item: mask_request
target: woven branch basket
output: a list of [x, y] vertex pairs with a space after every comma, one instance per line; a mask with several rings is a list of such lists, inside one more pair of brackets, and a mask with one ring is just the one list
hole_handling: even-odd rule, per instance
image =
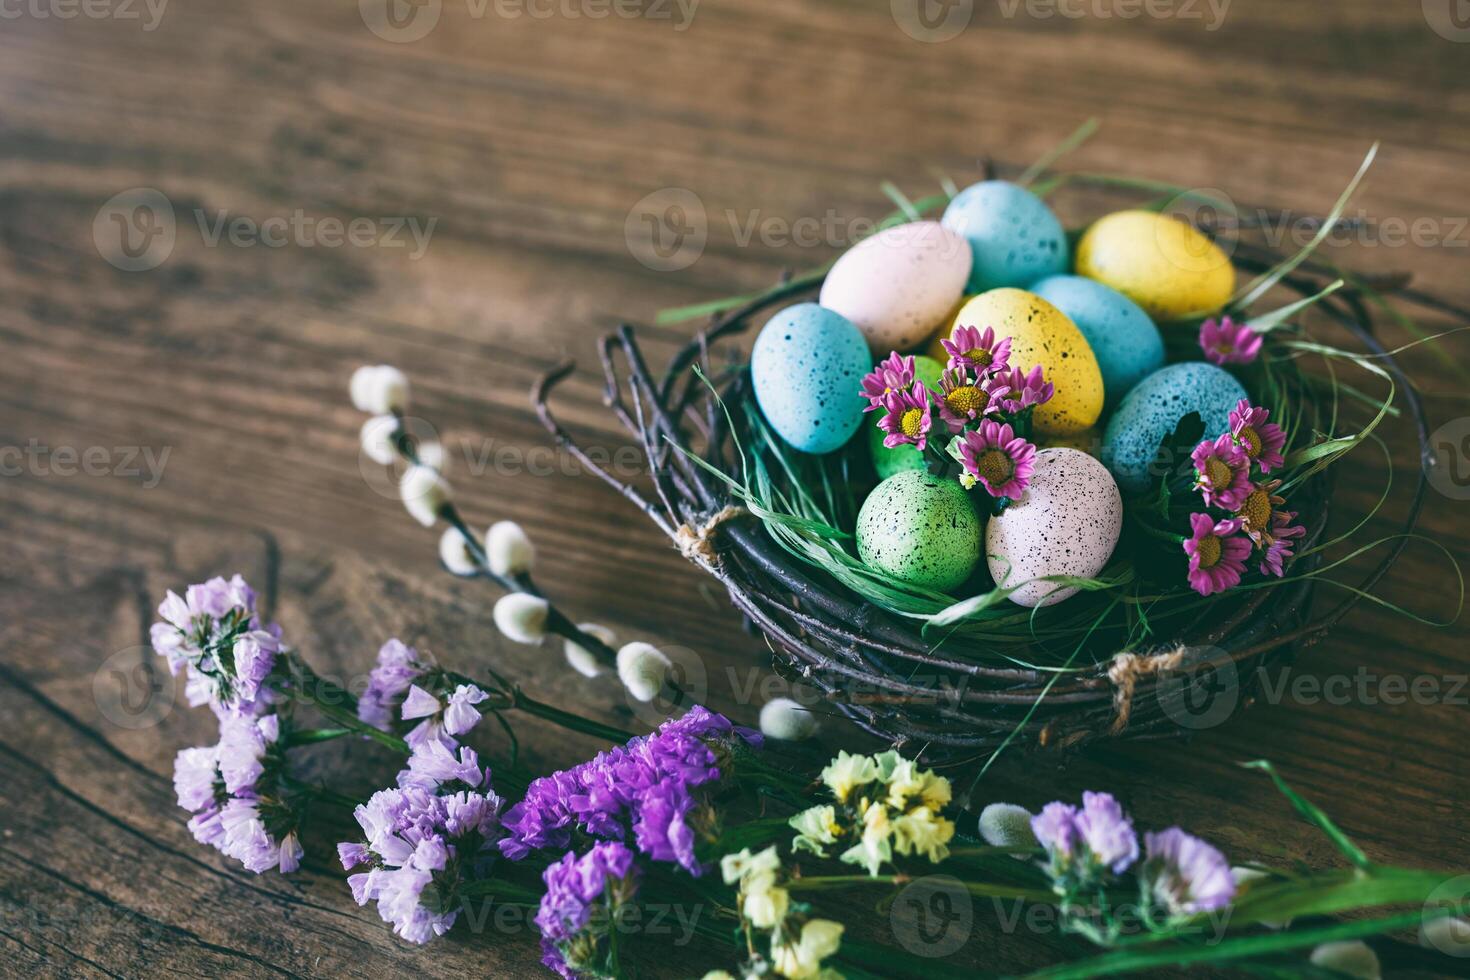
[[[1147, 651], [1117, 652], [1097, 643], [1076, 661], [1097, 666], [1056, 679], [1052, 673], [996, 664], [975, 642], [956, 636], [939, 647], [913, 623], [871, 605], [829, 575], [787, 553], [718, 479], [673, 447], [696, 453], [724, 473], [738, 473], [725, 409], [749, 396], [749, 373], [739, 364], [721, 374], [712, 354], [717, 345], [763, 321], [760, 315], [818, 290], [820, 284], [792, 282], [715, 320], [679, 351], [660, 377], [650, 372], [630, 326], [600, 339], [606, 403], [646, 453], [653, 484], [651, 496], [600, 468], [555, 419], [547, 403], [549, 392], [574, 369], [566, 363], [539, 380], [532, 394], [538, 414], [559, 445], [616, 489], [669, 536], [682, 553], [722, 583], [734, 605], [769, 642], [778, 674], [813, 687], [862, 729], [935, 762], [963, 762], [1009, 744], [1065, 749], [1103, 738], [1157, 738], [1183, 734], [1202, 725], [1193, 685], [1207, 678], [1230, 708], [1251, 703], [1258, 668], [1319, 640], [1358, 602], [1358, 591], [1313, 618], [1311, 578], [1213, 603], [1188, 629]], [[1317, 305], [1393, 375], [1418, 436], [1421, 462], [1432, 458], [1422, 404], [1409, 380], [1375, 337], [1373, 321], [1359, 295], [1344, 289]], [[1308, 529], [1299, 552], [1320, 538], [1327, 522], [1332, 468], [1294, 488], [1291, 502]], [[1305, 264], [1282, 283], [1304, 296], [1318, 293], [1330, 271]], [[1366, 593], [1385, 575], [1407, 542], [1401, 536], [1355, 586]], [[1248, 275], [1274, 264], [1265, 251], [1238, 242], [1231, 260]], [[1423, 465], [1401, 531], [1414, 528], [1427, 489]], [[720, 402], [691, 368], [696, 363], [720, 390]], [[1306, 571], [1319, 556], [1309, 556], [1291, 568]], [[1431, 298], [1403, 293], [1433, 306]]]

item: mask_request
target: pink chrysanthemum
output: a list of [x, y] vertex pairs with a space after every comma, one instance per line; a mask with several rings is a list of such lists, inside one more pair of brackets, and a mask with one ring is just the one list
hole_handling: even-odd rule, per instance
[[1045, 403], [1053, 397], [1054, 385], [1045, 381], [1042, 366], [1036, 365], [1028, 372], [1023, 373], [1020, 368], [1011, 368], [1009, 372], [998, 376], [998, 380], [1003, 380], [1008, 390], [1001, 402], [1002, 409], [1007, 413], [1016, 414], [1031, 406]]
[[950, 339], [941, 341], [941, 345], [949, 356], [947, 366], [964, 370], [969, 370], [982, 377], [1001, 372], [1007, 368], [1010, 354], [1011, 339], [1007, 337], [997, 341], [992, 327], [986, 327], [983, 331], [974, 326], [961, 326], [956, 329]]
[[1230, 433], [1248, 457], [1258, 465], [1262, 473], [1268, 473], [1284, 464], [1283, 450], [1286, 439], [1285, 431], [1277, 424], [1268, 422], [1269, 410], [1252, 406], [1243, 398], [1229, 415]]
[[1026, 440], [1015, 436], [1011, 425], [985, 419], [977, 429], [965, 433], [960, 448], [961, 461], [965, 470], [979, 481], [992, 496], [1016, 499], [1025, 491], [1035, 468], [1036, 447]]
[[1275, 492], [1281, 485], [1281, 480], [1274, 480], [1259, 484], [1252, 484], [1249, 492], [1238, 507], [1234, 515], [1242, 520], [1242, 531], [1258, 546], [1264, 548], [1271, 543], [1271, 534], [1281, 507], [1287, 501]]
[[951, 368], [945, 370], [940, 376], [940, 390], [934, 395], [940, 416], [952, 433], [959, 433], [969, 424], [982, 418], [997, 406], [997, 396], [1007, 389], [998, 378], [973, 379], [963, 370]]
[[1240, 582], [1251, 547], [1250, 540], [1238, 534], [1241, 524], [1238, 518], [1217, 522], [1208, 514], [1196, 513], [1190, 516], [1192, 536], [1183, 542], [1183, 548], [1189, 558], [1188, 580], [1190, 585], [1203, 597], [1229, 589]]
[[1197, 475], [1195, 484], [1207, 505], [1234, 512], [1242, 506], [1252, 489], [1250, 478], [1250, 460], [1227, 432], [1214, 440], [1207, 439], [1201, 442], [1191, 454]]
[[911, 444], [921, 449], [925, 446], [932, 423], [930, 407], [930, 392], [922, 382], [915, 381], [909, 389], [897, 389], [884, 395], [882, 404], [885, 414], [877, 424], [886, 433], [883, 446], [891, 448], [904, 444]]
[[913, 355], [905, 357], [896, 352], [891, 352], [887, 358], [875, 366], [874, 370], [864, 377], [861, 382], [862, 393], [870, 402], [865, 412], [873, 411], [883, 407], [883, 397], [891, 392], [909, 389], [915, 379], [915, 359]]
[[1294, 546], [1293, 539], [1304, 536], [1306, 532], [1305, 526], [1290, 524], [1297, 514], [1293, 512], [1275, 512], [1268, 542], [1264, 547], [1260, 568], [1260, 573], [1283, 577], [1285, 561], [1293, 556]]
[[1248, 324], [1235, 324], [1229, 316], [1217, 321], [1213, 318], [1205, 320], [1200, 329], [1199, 342], [1207, 360], [1221, 366], [1231, 363], [1244, 364], [1251, 363], [1259, 355], [1263, 342], [1263, 336], [1250, 328]]

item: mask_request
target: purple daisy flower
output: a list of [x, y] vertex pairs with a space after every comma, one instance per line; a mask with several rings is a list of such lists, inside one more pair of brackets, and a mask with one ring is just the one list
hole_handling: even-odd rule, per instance
[[932, 417], [929, 405], [930, 394], [922, 382], [915, 381], [910, 389], [897, 389], [883, 396], [882, 405], [886, 413], [877, 424], [886, 434], [882, 444], [889, 449], [904, 444], [911, 444], [923, 450], [932, 424]]
[[972, 379], [963, 370], [950, 368], [942, 372], [939, 384], [941, 389], [933, 395], [942, 419], [952, 434], [958, 434], [969, 424], [983, 417], [997, 406], [998, 396], [1009, 388], [993, 377], [980, 380]]
[[1019, 367], [1012, 367], [1008, 374], [999, 375], [996, 381], [1004, 383], [1005, 395], [1000, 401], [1000, 406], [1004, 412], [1015, 415], [1032, 406], [1048, 402], [1054, 395], [1054, 385], [1044, 380], [1044, 373], [1040, 364], [1031, 368], [1029, 372], [1022, 372]]
[[915, 357], [911, 355], [906, 357], [892, 351], [887, 358], [875, 366], [874, 370], [861, 380], [862, 395], [870, 401], [864, 412], [870, 412], [884, 407], [884, 396], [896, 391], [907, 390], [913, 385], [915, 378]]
[[1249, 539], [1237, 533], [1242, 525], [1238, 518], [1217, 522], [1207, 514], [1195, 513], [1190, 516], [1192, 535], [1183, 541], [1183, 548], [1189, 558], [1188, 582], [1203, 597], [1232, 588], [1240, 582], [1252, 547]]
[[941, 346], [949, 356], [947, 366], [953, 368], [973, 371], [978, 377], [1003, 372], [1009, 364], [1011, 340], [1008, 336], [997, 341], [993, 328], [987, 327], [982, 330], [973, 326], [962, 326], [955, 329], [950, 339], [941, 341]]
[[1213, 440], [1206, 439], [1197, 446], [1191, 456], [1196, 472], [1196, 488], [1200, 490], [1205, 504], [1231, 512], [1239, 510], [1251, 492], [1250, 460], [1228, 432]]
[[1220, 366], [1232, 363], [1241, 364], [1251, 363], [1259, 355], [1263, 342], [1263, 336], [1250, 328], [1248, 324], [1235, 324], [1229, 316], [1217, 321], [1212, 318], [1204, 321], [1200, 327], [1199, 343], [1207, 360]]
[[1202, 840], [1174, 827], [1158, 833], [1146, 833], [1146, 860], [1144, 874], [1154, 898], [1173, 915], [1188, 915], [1225, 908], [1232, 901], [1236, 887], [1228, 862], [1221, 852]]
[[1283, 450], [1286, 439], [1285, 431], [1277, 424], [1268, 422], [1270, 412], [1264, 408], [1250, 406], [1247, 400], [1241, 399], [1229, 416], [1230, 433], [1242, 449], [1247, 457], [1258, 465], [1262, 473], [1268, 473], [1284, 464]]
[[1004, 424], [985, 418], [977, 429], [965, 432], [960, 447], [961, 461], [965, 470], [983, 485], [988, 493], [995, 497], [1017, 499], [1025, 492], [1035, 468], [1036, 449], [1033, 444], [1016, 436], [1009, 422]]

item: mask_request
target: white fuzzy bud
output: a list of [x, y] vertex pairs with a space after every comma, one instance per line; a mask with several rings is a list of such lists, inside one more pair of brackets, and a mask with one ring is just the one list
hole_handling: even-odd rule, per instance
[[456, 527], [447, 527], [441, 537], [439, 543], [439, 556], [441, 561], [450, 572], [458, 576], [469, 576], [478, 572], [479, 566], [469, 549], [466, 539]]
[[762, 706], [759, 717], [760, 730], [765, 735], [774, 739], [789, 741], [800, 741], [811, 737], [817, 729], [817, 718], [810, 710], [793, 699], [778, 696]]
[[1435, 949], [1449, 956], [1462, 957], [1470, 956], [1470, 918], [1442, 917], [1427, 921], [1420, 927], [1419, 942], [1423, 947]]
[[1030, 826], [1033, 814], [1021, 806], [1004, 802], [988, 804], [982, 811], [979, 820], [979, 833], [983, 840], [991, 846], [1009, 848], [1019, 851], [1036, 850], [1040, 846]]
[[[602, 671], [601, 661], [590, 651], [571, 640], [566, 640], [564, 647], [565, 656], [568, 664], [579, 673], [588, 678], [598, 676]], [[581, 623], [579, 628], [611, 648], [616, 642], [615, 633], [610, 629], [597, 623]]]
[[671, 662], [664, 653], [652, 645], [644, 642], [634, 642], [625, 645], [617, 652], [617, 670], [619, 678], [631, 695], [639, 701], [648, 702], [653, 700], [663, 688]]
[[445, 453], [442, 443], [438, 441], [425, 441], [418, 444], [415, 448], [415, 454], [420, 464], [442, 473], [444, 469]]
[[400, 494], [405, 507], [413, 518], [425, 527], [432, 527], [438, 518], [441, 507], [449, 501], [451, 495], [449, 485], [436, 470], [421, 465], [414, 465], [405, 470], [400, 480]]
[[367, 419], [363, 424], [360, 431], [360, 441], [363, 452], [376, 463], [387, 466], [397, 460], [398, 452], [394, 439], [398, 426], [398, 421], [393, 415], [376, 415]]
[[1321, 943], [1311, 953], [1310, 962], [1317, 967], [1334, 971], [1359, 980], [1381, 980], [1381, 967], [1378, 957], [1366, 943], [1358, 940]]
[[408, 404], [409, 382], [403, 371], [389, 365], [362, 366], [354, 372], [349, 385], [350, 397], [355, 407], [362, 411], [380, 414], [405, 411]]
[[[1259, 869], [1236, 866], [1230, 869], [1233, 880], [1239, 886], [1252, 882], [1271, 878], [1268, 873]], [[1288, 918], [1279, 920], [1261, 920], [1261, 925], [1267, 928], [1278, 930], [1287, 928], [1292, 920]]]
[[534, 546], [522, 528], [514, 521], [499, 521], [492, 525], [486, 533], [485, 548], [490, 568], [497, 575], [506, 576], [530, 573], [533, 567], [535, 556]]
[[493, 611], [494, 622], [500, 631], [511, 640], [521, 643], [534, 644], [544, 638], [551, 607], [546, 599], [524, 593], [509, 593], [498, 600]]

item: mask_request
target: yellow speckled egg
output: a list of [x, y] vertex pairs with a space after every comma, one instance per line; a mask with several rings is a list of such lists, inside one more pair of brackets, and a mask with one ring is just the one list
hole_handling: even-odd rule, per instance
[[1107, 215], [1090, 226], [1081, 239], [1076, 250], [1076, 273], [1106, 284], [1132, 299], [1157, 321], [1179, 320], [1191, 315], [1204, 316], [1218, 311], [1229, 299], [1235, 287], [1235, 271], [1228, 257], [1216, 244], [1192, 226], [1174, 218], [1143, 210], [1126, 210]]
[[[1096, 423], [1103, 408], [1104, 386], [1097, 360], [1079, 329], [1056, 307], [1033, 293], [1010, 287], [991, 290], [974, 297], [960, 309], [945, 337], [952, 336], [953, 330], [963, 326], [993, 327], [998, 337], [1011, 337], [1010, 366], [1026, 371], [1040, 364], [1046, 380], [1055, 386], [1054, 398], [1036, 408], [1033, 420], [1037, 433], [1062, 434], [1081, 432]], [[947, 356], [937, 341], [929, 355], [943, 361]]]

